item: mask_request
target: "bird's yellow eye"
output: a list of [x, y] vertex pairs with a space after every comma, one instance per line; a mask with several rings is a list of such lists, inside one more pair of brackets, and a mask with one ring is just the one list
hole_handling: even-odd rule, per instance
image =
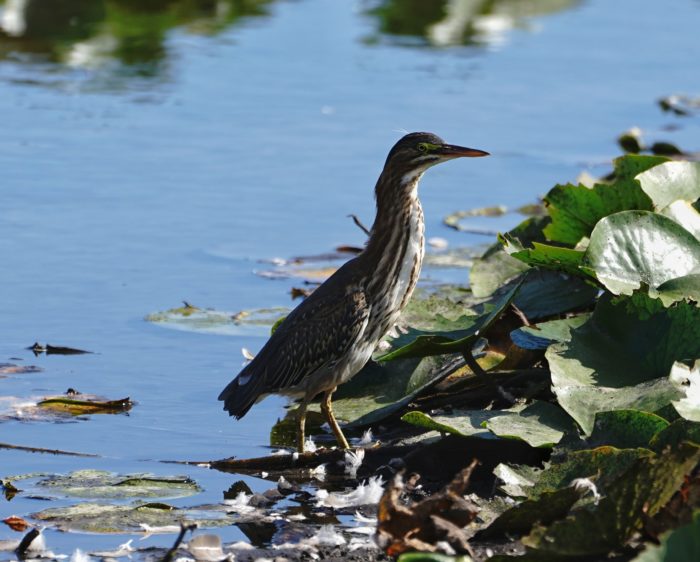
[[427, 143], [419, 143], [417, 146], [418, 150], [422, 152], [427, 152], [429, 148]]

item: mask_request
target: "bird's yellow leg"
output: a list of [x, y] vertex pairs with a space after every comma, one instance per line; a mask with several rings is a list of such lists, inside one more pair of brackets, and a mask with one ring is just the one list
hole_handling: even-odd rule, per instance
[[350, 447], [332, 411], [331, 398], [335, 388], [325, 392], [321, 405], [321, 408], [326, 417], [331, 428], [341, 448], [345, 449], [349, 449]]
[[305, 427], [306, 415], [307, 403], [305, 399], [301, 403], [297, 412], [297, 437], [298, 453], [304, 453], [305, 439]]

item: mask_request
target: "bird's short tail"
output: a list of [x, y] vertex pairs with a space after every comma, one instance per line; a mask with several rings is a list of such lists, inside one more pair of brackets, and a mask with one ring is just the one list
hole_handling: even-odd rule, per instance
[[234, 416], [238, 419], [242, 418], [261, 396], [263, 393], [263, 382], [262, 377], [251, 376], [251, 373], [247, 372], [249, 366], [243, 369], [239, 375], [230, 382], [217, 398], [224, 403], [224, 410], [228, 412], [230, 416]]

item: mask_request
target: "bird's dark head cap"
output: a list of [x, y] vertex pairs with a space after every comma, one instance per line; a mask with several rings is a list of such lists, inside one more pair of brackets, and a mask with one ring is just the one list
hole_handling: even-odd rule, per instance
[[427, 168], [440, 162], [460, 157], [478, 157], [490, 155], [489, 153], [481, 150], [448, 144], [442, 139], [434, 134], [426, 132], [414, 132], [406, 135], [399, 140], [390, 151], [385, 166], [397, 165], [403, 168]]

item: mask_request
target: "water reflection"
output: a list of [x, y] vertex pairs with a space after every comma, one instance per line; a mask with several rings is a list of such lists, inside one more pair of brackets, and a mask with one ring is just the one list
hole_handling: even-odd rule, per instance
[[379, 41], [386, 35], [395, 43], [409, 45], [445, 46], [475, 44], [499, 45], [504, 42], [507, 32], [515, 28], [527, 26], [529, 17], [553, 13], [573, 7], [581, 0], [434, 0], [428, 2], [424, 0], [380, 0], [367, 10], [368, 14], [377, 18], [379, 22], [377, 35], [370, 38], [370, 41]]
[[3, 0], [0, 21], [0, 59], [62, 63], [73, 67], [95, 68], [116, 62], [133, 74], [143, 76], [155, 76], [161, 71], [168, 54], [166, 36], [169, 30], [178, 27], [195, 34], [213, 34], [234, 24], [242, 17], [264, 15], [266, 7], [272, 0], [51, 0]]

